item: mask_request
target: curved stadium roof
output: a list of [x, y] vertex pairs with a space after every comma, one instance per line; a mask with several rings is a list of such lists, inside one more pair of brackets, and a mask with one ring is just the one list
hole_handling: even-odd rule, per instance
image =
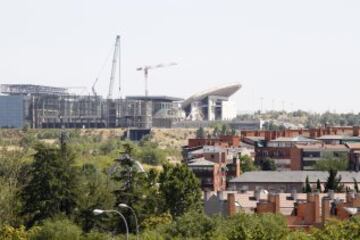
[[195, 94], [183, 101], [182, 106], [184, 108], [188, 106], [190, 104], [195, 101], [199, 101], [209, 96], [213, 95], [218, 96], [229, 97], [239, 90], [241, 88], [241, 84], [237, 83], [231, 83], [233, 84], [228, 84], [213, 88]]

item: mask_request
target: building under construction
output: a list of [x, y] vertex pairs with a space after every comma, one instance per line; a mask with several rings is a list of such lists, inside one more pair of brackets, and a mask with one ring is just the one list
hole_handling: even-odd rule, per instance
[[67, 88], [54, 87], [28, 84], [6, 84], [0, 85], [0, 128], [20, 128], [26, 125], [33, 128], [104, 128], [127, 127], [141, 128], [162, 127], [171, 127], [180, 122], [187, 121], [214, 121], [231, 120], [237, 114], [228, 105], [230, 96], [240, 89], [241, 85], [237, 83], [223, 86], [204, 91], [194, 95], [185, 100], [179, 98], [164, 96], [148, 96], [148, 75], [150, 70], [173, 66], [178, 64], [174, 63], [142, 66], [135, 70], [144, 72], [145, 88], [145, 95], [114, 99], [113, 94], [116, 76], [118, 72], [118, 89], [121, 93], [120, 62], [120, 35], [116, 36], [112, 61], [108, 96], [104, 98], [96, 93], [95, 86], [99, 78], [92, 84], [92, 95], [75, 95], [70, 93]]
[[100, 96], [84, 95], [75, 95], [68, 93], [67, 89], [46, 86], [32, 85], [21, 85], [7, 84], [5, 85], [0, 85], [0, 91], [2, 95], [0, 97], [0, 127], [21, 127], [25, 125], [29, 125], [33, 128], [98, 128], [129, 127], [148, 128], [152, 126], [165, 127], [170, 127], [173, 121], [180, 121], [183, 115], [180, 110], [178, 102], [182, 99], [164, 96], [154, 97], [128, 97], [124, 99], [105, 99]]

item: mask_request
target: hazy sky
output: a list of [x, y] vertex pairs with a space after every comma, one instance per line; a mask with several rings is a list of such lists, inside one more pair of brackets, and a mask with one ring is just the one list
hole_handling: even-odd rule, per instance
[[299, 109], [317, 111], [360, 112], [360, 104], [358, 100], [360, 85], [360, 1], [301, 0], [297, 1], [213, 0], [94, 0], [0, 0], [0, 83], [25, 83], [61, 86], [86, 86], [89, 91], [96, 77], [100, 77], [97, 87], [99, 93], [106, 95], [109, 83], [110, 59], [99, 76], [99, 72], [114, 44], [116, 33], [122, 36], [122, 74], [124, 95], [138, 95], [144, 93], [143, 75], [135, 70], [139, 65], [178, 62], [178, 66], [150, 71], [150, 94], [186, 97], [198, 91], [225, 83], [239, 82], [244, 86], [233, 98], [239, 110], [257, 110], [263, 97], [263, 109], [281, 109], [283, 104], [287, 110]]

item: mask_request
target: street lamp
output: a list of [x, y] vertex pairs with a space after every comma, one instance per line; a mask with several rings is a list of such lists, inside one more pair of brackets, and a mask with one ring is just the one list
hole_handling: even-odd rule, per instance
[[136, 239], [138, 240], [139, 232], [138, 220], [136, 215], [135, 210], [126, 204], [124, 203], [120, 203], [118, 206], [122, 208], [126, 208], [130, 209], [133, 215], [134, 215], [136, 228]]
[[99, 215], [107, 213], [115, 213], [119, 215], [122, 219], [124, 222], [126, 230], [126, 240], [128, 240], [129, 232], [128, 225], [126, 220], [123, 214], [116, 210], [106, 210], [98, 209], [94, 209], [93, 212], [94, 215]]

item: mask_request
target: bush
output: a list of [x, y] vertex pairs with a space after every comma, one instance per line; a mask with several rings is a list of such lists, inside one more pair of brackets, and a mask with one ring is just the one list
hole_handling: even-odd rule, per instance
[[80, 228], [68, 219], [61, 219], [59, 220], [46, 220], [40, 228], [38, 232], [32, 237], [32, 240], [80, 240], [81, 238], [82, 232]]

